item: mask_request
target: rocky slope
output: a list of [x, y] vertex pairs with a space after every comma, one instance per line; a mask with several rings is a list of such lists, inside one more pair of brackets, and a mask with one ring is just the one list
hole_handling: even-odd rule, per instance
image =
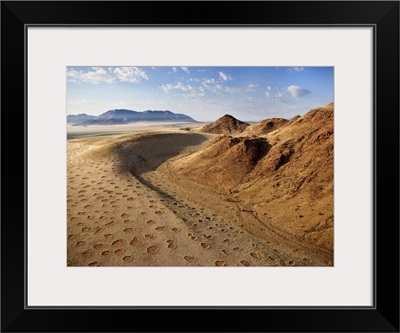
[[244, 136], [260, 136], [265, 135], [276, 130], [281, 127], [287, 124], [288, 120], [281, 118], [270, 118], [272, 119], [267, 119], [260, 122], [252, 125], [246, 128], [241, 134]]
[[214, 122], [210, 124], [206, 125], [202, 128], [202, 132], [206, 133], [219, 134], [238, 134], [242, 132], [249, 126], [251, 126], [247, 123], [241, 122], [241, 121], [235, 118], [230, 115], [224, 115], [224, 116], [220, 118]]
[[[294, 118], [289, 122], [281, 120], [271, 125], [267, 125], [270, 120], [254, 125], [256, 129], [261, 129], [258, 137], [241, 136], [251, 133], [247, 124], [238, 123], [226, 116], [221, 118], [206, 129], [212, 133], [236, 134], [236, 137], [225, 135], [220, 136], [199, 152], [175, 161], [171, 165], [172, 170], [193, 181], [211, 186], [220, 191], [228, 194], [246, 211], [252, 212], [264, 223], [274, 226], [283, 232], [292, 235], [302, 241], [333, 251], [333, 186], [334, 174], [333, 170], [334, 136], [334, 106], [333, 103], [314, 109], [303, 116]], [[263, 133], [268, 128], [273, 131]]]

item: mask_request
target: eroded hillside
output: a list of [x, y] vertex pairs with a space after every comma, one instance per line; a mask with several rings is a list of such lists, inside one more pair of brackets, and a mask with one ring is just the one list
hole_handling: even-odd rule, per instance
[[202, 132], [206, 133], [219, 134], [238, 134], [244, 131], [250, 125], [235, 118], [230, 115], [224, 115], [224, 116], [220, 118], [214, 122], [210, 124], [206, 125], [202, 128]]
[[[229, 194], [245, 211], [250, 212], [264, 223], [269, 225], [304, 242], [333, 251], [333, 164], [334, 134], [333, 102], [323, 107], [313, 109], [303, 116], [294, 118], [290, 122], [282, 120], [266, 121], [236, 131], [236, 134], [218, 136], [202, 150], [172, 162], [169, 167], [175, 172], [195, 182], [211, 186], [221, 192]], [[237, 124], [235, 120], [225, 116], [206, 128], [232, 128], [232, 124]]]

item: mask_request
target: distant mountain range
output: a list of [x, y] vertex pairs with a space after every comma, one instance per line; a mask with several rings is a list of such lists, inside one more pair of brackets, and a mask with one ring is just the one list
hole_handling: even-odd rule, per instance
[[67, 115], [67, 123], [75, 126], [98, 125], [128, 124], [129, 123], [142, 121], [167, 122], [197, 122], [194, 119], [184, 114], [174, 113], [170, 111], [147, 110], [142, 112], [123, 109], [117, 109], [113, 110], [110, 110], [98, 116], [93, 116], [85, 114], [71, 115]]

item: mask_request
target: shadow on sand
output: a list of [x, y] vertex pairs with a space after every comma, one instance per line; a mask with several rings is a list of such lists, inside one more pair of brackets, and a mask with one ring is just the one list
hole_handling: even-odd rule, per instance
[[172, 195], [164, 191], [157, 186], [146, 179], [142, 175], [147, 172], [153, 171], [164, 162], [180, 154], [206, 142], [207, 138], [203, 135], [196, 133], [166, 133], [164, 134], [153, 134], [122, 142], [116, 146], [113, 150], [117, 154], [119, 163], [119, 168], [121, 172], [129, 172], [145, 186], [161, 195], [164, 199], [177, 200]]
[[117, 153], [120, 171], [125, 172], [130, 172], [136, 176], [150, 171], [154, 171], [157, 167], [166, 161], [180, 154], [191, 147], [193, 148], [205, 142], [207, 138], [201, 134], [193, 133], [182, 134], [178, 133], [167, 133], [163, 134], [153, 134], [122, 142], [115, 147], [113, 151]]

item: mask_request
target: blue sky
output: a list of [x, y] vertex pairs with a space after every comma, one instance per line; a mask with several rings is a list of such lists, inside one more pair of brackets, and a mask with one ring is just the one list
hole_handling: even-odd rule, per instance
[[128, 109], [137, 111], [152, 110], [169, 110], [173, 112], [186, 114], [199, 121], [213, 121], [225, 114], [229, 114], [245, 121], [259, 121], [267, 118], [278, 117], [289, 119], [296, 115], [302, 115], [311, 109], [334, 101], [334, 78], [333, 67], [179, 67], [163, 67], [107, 66], [97, 67], [67, 67], [67, 114], [75, 114], [84, 113], [92, 115], [98, 115], [112, 109]]

